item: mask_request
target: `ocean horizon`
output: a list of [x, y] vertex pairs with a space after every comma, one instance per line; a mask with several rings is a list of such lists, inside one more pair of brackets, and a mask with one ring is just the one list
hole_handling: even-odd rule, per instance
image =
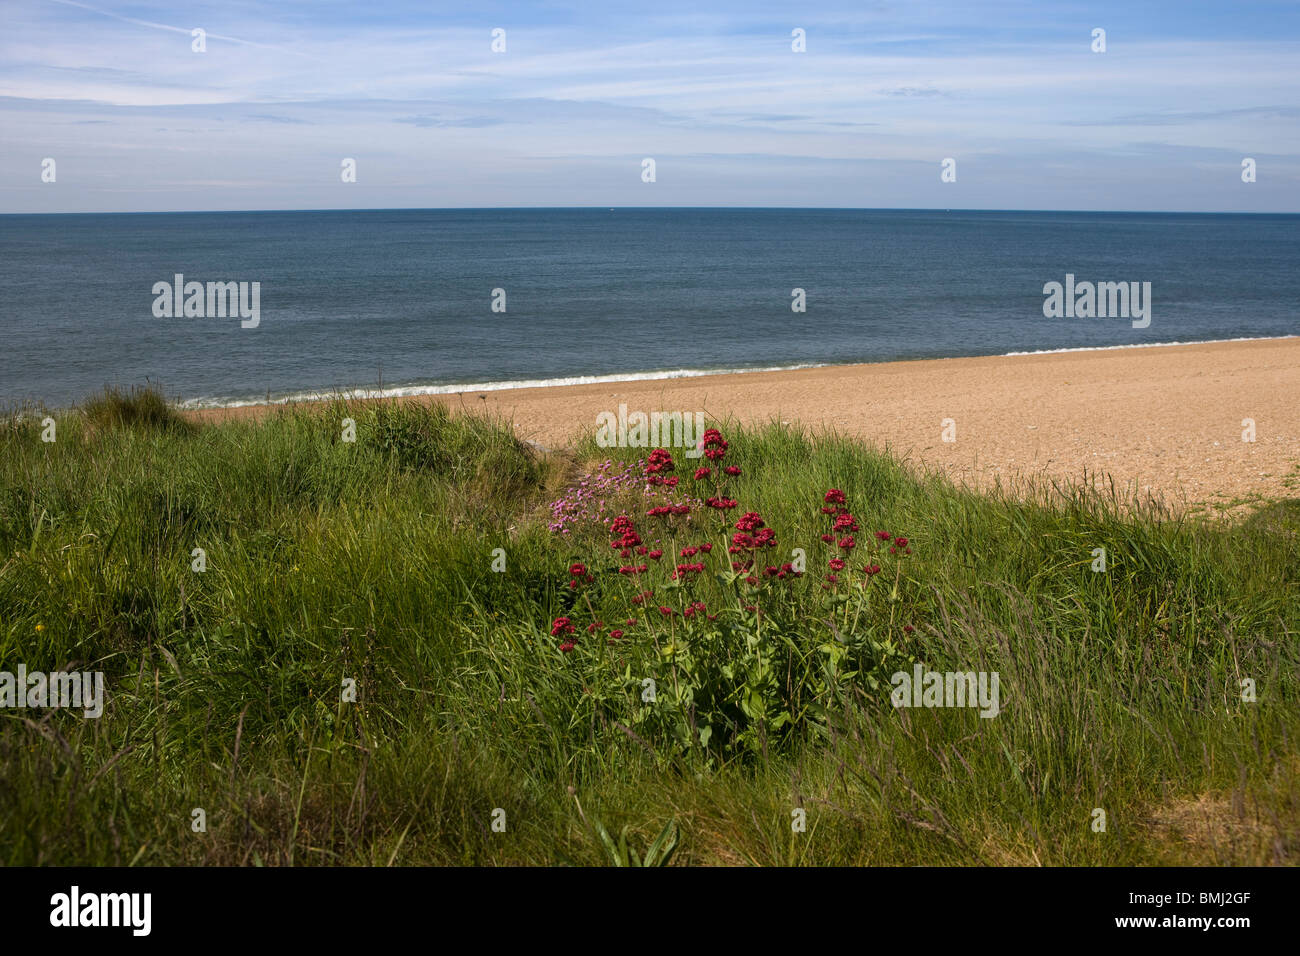
[[[152, 383], [188, 407], [223, 407], [317, 398], [333, 394], [420, 395], [935, 358], [1041, 353], [1293, 336], [1300, 332], [1300, 214], [690, 207], [584, 207], [159, 213], [13, 214], [0, 216], [1, 404], [71, 405], [106, 387]], [[1075, 315], [1076, 285], [1096, 290], [1096, 304]], [[1065, 309], [1050, 317], [1050, 283], [1064, 286]], [[191, 282], [202, 287], [189, 317]]]

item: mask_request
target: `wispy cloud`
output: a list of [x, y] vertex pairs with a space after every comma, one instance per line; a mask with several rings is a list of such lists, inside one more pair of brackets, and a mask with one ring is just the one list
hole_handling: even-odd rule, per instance
[[[1249, 0], [1219, 14], [1175, 3], [1134, 5], [1111, 0], [1050, 10], [1030, 0], [937, 1], [902, 4], [833, 0], [810, 7], [735, 0], [704, 12], [685, 0], [663, 0], [652, 7], [565, 0], [546, 5], [325, 4], [308, 0], [179, 3], [10, 0], [0, 41], [0, 177], [23, 186], [6, 190], [0, 211], [127, 207], [136, 182], [140, 208], [223, 208], [574, 202], [595, 205], [708, 203], [866, 205], [1146, 208], [1155, 196], [1164, 208], [1300, 209], [1300, 106], [1300, 10]], [[32, 156], [67, 158], [53, 189], [34, 173]], [[1246, 155], [1271, 157], [1246, 191], [1233, 169]], [[346, 188], [336, 172], [343, 156], [358, 160], [358, 182]], [[958, 160], [957, 183], [941, 184], [938, 163], [948, 156]], [[640, 181], [640, 159], [658, 160], [657, 183]], [[1107, 29], [1107, 52], [1091, 52], [1091, 30]], [[190, 31], [206, 30], [208, 52], [192, 52]], [[491, 29], [506, 29], [507, 52], [493, 53]], [[806, 53], [790, 48], [793, 29], [804, 30]]]

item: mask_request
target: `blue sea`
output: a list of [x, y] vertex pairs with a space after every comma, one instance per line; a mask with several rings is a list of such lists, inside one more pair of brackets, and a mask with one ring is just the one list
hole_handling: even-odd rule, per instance
[[[360, 390], [407, 394], [806, 366], [1283, 336], [1300, 334], [1300, 216], [1055, 212], [601, 208], [350, 211], [0, 216], [0, 406], [35, 400], [54, 407], [71, 404], [107, 386], [153, 383], [190, 405], [232, 405]], [[1151, 282], [1151, 324], [1139, 329], [1125, 318], [1045, 318], [1043, 287], [1069, 274], [1078, 282]], [[153, 288], [178, 274], [188, 282], [260, 282], [259, 324], [245, 329], [238, 317], [158, 317]], [[806, 312], [792, 311], [793, 289], [804, 289]], [[493, 311], [494, 290], [504, 290], [504, 311]]]

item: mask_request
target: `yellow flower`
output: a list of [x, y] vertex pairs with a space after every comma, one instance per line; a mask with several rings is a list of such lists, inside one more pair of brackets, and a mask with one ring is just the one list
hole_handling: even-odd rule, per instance
[[42, 624], [37, 624], [35, 627], [35, 631], [38, 633], [42, 632], [46, 627]]

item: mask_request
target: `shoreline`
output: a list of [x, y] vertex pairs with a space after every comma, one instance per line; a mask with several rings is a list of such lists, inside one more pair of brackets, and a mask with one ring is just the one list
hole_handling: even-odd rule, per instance
[[[913, 465], [936, 470], [976, 489], [1045, 481], [1101, 483], [1106, 475], [1132, 494], [1157, 496], [1176, 508], [1197, 505], [1230, 506], [1245, 499], [1293, 497], [1300, 488], [1300, 336], [1215, 342], [807, 367], [793, 370], [716, 373], [695, 376], [415, 395], [368, 400], [430, 403], [498, 415], [513, 423], [518, 437], [547, 448], [564, 447], [583, 433], [594, 433], [598, 413], [617, 413], [621, 403], [633, 411], [704, 412], [709, 419], [794, 423], [861, 438]], [[249, 419], [325, 400], [185, 410], [196, 422]], [[1242, 441], [1245, 419], [1254, 421], [1255, 441]], [[945, 419], [955, 425], [955, 442], [942, 439]]]
[[486, 382], [396, 386], [385, 388], [354, 387], [331, 390], [318, 389], [291, 393], [281, 398], [259, 398], [220, 400], [202, 399], [182, 400], [177, 407], [184, 412], [323, 402], [342, 396], [364, 400], [412, 398], [524, 389], [641, 382], [669, 381], [677, 379], [794, 371], [819, 368], [851, 368], [912, 362], [936, 362], [956, 359], [999, 358], [1137, 349], [1146, 349], [1256, 341], [1273, 342], [1300, 337], [1300, 336], [1243, 337], [1187, 342], [1134, 343], [1126, 345], [1090, 346], [970, 356], [949, 356], [891, 359], [879, 362], [824, 362], [748, 368], [680, 369], [628, 372], [573, 376], [565, 378], [490, 381]]

